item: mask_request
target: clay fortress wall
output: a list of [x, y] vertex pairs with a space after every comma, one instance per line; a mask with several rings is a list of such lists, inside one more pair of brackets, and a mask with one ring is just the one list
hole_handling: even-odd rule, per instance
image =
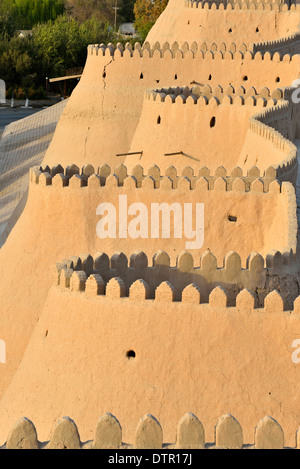
[[[143, 108], [138, 126], [132, 141], [130, 150], [125, 162], [129, 169], [139, 163], [148, 169], [155, 160], [162, 170], [167, 168], [170, 160], [177, 169], [181, 170], [188, 164], [196, 171], [204, 165], [215, 171], [220, 164], [230, 173], [236, 165], [245, 170], [257, 165], [262, 172], [272, 165], [280, 178], [291, 178], [297, 164], [296, 147], [289, 141], [295, 139], [298, 129], [298, 121], [297, 117], [298, 107], [282, 99], [283, 90], [274, 90], [271, 98], [269, 90], [265, 88], [258, 93], [253, 88], [247, 91], [242, 87], [236, 90], [231, 85], [224, 91], [219, 85], [212, 90], [209, 85], [204, 85], [201, 90], [199, 86], [180, 88], [170, 88], [146, 92]], [[295, 123], [289, 127], [291, 113], [295, 114]], [[235, 121], [240, 125], [234, 126]]]
[[258, 1], [206, 2], [171, 0], [164, 13], [158, 20], [148, 35], [147, 39], [152, 45], [157, 41], [162, 42], [167, 41], [172, 42], [176, 40], [180, 42], [186, 41], [190, 42], [199, 40], [222, 42], [240, 41], [251, 47], [255, 43], [269, 42], [288, 37], [297, 32], [298, 26], [296, 12], [300, 10], [298, 5], [274, 1]]
[[[219, 85], [225, 93], [230, 86], [240, 94], [242, 88], [254, 95], [258, 95], [267, 83], [270, 96], [279, 87], [289, 87], [298, 75], [300, 56], [295, 55], [258, 52], [254, 54], [249, 51], [230, 51], [191, 50], [192, 44], [183, 43], [180, 50], [177, 43], [157, 45], [158, 49], [149, 48], [147, 44], [142, 47], [137, 44], [133, 50], [129, 43], [126, 47], [107, 45], [89, 46], [87, 62], [81, 79], [59, 121], [56, 132], [45, 157], [44, 163], [53, 166], [58, 163], [64, 166], [88, 164], [98, 165], [104, 163], [114, 166], [124, 162], [139, 122], [144, 100], [145, 89], [187, 87], [192, 85], [208, 85], [213, 89]], [[118, 138], [106, 138], [110, 129]], [[62, 147], [61, 143], [67, 139], [69, 143], [67, 147]]]
[[[1, 302], [0, 330], [7, 347], [7, 363], [0, 368], [0, 441], [11, 447], [17, 444], [40, 447], [34, 425], [27, 420], [17, 421], [25, 415], [38, 426], [40, 440], [52, 447], [84, 446], [81, 441], [93, 440], [86, 447], [127, 444], [139, 449], [142, 439], [148, 447], [161, 447], [164, 441], [179, 447], [212, 445], [242, 447], [246, 442], [257, 447], [295, 445], [295, 434], [299, 424], [299, 365], [292, 359], [295, 341], [300, 337], [300, 299], [297, 205], [296, 197], [297, 149], [293, 141], [299, 138], [299, 106], [293, 101], [294, 81], [299, 78], [298, 32], [299, 6], [277, 2], [207, 3], [172, 0], [153, 28], [144, 45], [89, 45], [85, 71], [65, 108], [42, 165], [30, 169], [28, 203], [0, 252]], [[186, 207], [204, 204], [204, 241], [194, 249], [186, 248], [187, 237], [178, 236], [178, 218], [170, 214], [170, 236], [149, 236], [153, 204]], [[113, 226], [118, 236], [98, 238], [99, 205], [106, 203], [119, 208]], [[133, 238], [124, 225], [128, 228], [132, 215], [138, 215], [138, 207], [146, 212], [146, 229], [136, 222]], [[77, 422], [81, 435], [71, 419], [62, 420], [50, 438], [54, 423], [67, 414]], [[104, 426], [116, 429], [103, 440]], [[95, 435], [98, 415], [105, 414]], [[136, 427], [141, 416], [150, 413], [160, 421], [146, 415]], [[67, 441], [61, 441], [64, 425]], [[260, 422], [254, 430], [263, 415], [273, 415]], [[119, 417], [121, 424], [106, 411]]]
[[[3, 410], [10, 409], [2, 415], [2, 439], [7, 438], [7, 428], [11, 427], [25, 408], [29, 417], [39, 429], [40, 441], [48, 440], [50, 429], [49, 424], [66, 414], [71, 416], [82, 430], [83, 441], [93, 439], [97, 420], [96, 409], [101, 416], [107, 408], [123, 422], [123, 441], [134, 445], [136, 424], [144, 408], [149, 406], [153, 415], [158, 416], [164, 432], [165, 442], [176, 442], [176, 426], [187, 406], [195, 415], [199, 415], [206, 431], [206, 442], [214, 442], [215, 415], [223, 415], [229, 403], [233, 413], [243, 429], [244, 441], [253, 444], [253, 430], [262, 415], [270, 414], [285, 428], [285, 445], [294, 446], [298, 419], [294, 399], [286, 399], [286, 388], [293, 396], [297, 395], [298, 366], [292, 361], [293, 345], [299, 331], [299, 296], [288, 308], [278, 291], [272, 290], [258, 306], [257, 299], [247, 288], [227, 294], [222, 286], [214, 287], [206, 299], [204, 287], [189, 283], [198, 277], [211, 278], [235, 281], [242, 276], [238, 266], [239, 260], [235, 253], [227, 256], [226, 267], [218, 274], [213, 271], [213, 257], [203, 256], [200, 275], [193, 272], [190, 256], [184, 254], [179, 257], [177, 267], [170, 270], [166, 253], [158, 253], [152, 267], [145, 267], [147, 257], [140, 252], [131, 256], [129, 269], [123, 254], [109, 257], [103, 253], [96, 256], [75, 256], [60, 263], [66, 267], [55, 273], [55, 282], [49, 292], [41, 315], [17, 373], [1, 400]], [[261, 259], [255, 255], [248, 264], [253, 273], [244, 272], [244, 282], [251, 282], [251, 277], [257, 275], [263, 275]], [[269, 269], [280, 275], [280, 258], [278, 254], [268, 261]], [[186, 280], [179, 301], [175, 284], [180, 275]], [[245, 405], [244, 394], [235, 390], [247, 387], [247, 400], [257, 405]], [[85, 401], [85, 414], [75, 403], [79, 400]], [[168, 406], [161, 406], [161, 392], [167, 397]], [[164, 280], [155, 287], [151, 281], [154, 276]], [[212, 398], [221, 385], [222, 399]], [[70, 385], [76, 381], [76, 389], [70, 393]], [[57, 410], [65, 407], [67, 411], [58, 415]], [[278, 382], [278, 375], [284, 375], [284, 380]], [[108, 385], [111, 379], [116, 384], [112, 387]], [[71, 396], [70, 401], [66, 401], [65, 395]], [[21, 384], [23, 391], [21, 397], [19, 391]], [[15, 406], [9, 405], [13, 398]], [[35, 387], [31, 384], [34, 375]], [[89, 427], [85, 424], [88, 415]], [[146, 395], [148, 404], [143, 403]], [[205, 271], [211, 266], [212, 272]]]

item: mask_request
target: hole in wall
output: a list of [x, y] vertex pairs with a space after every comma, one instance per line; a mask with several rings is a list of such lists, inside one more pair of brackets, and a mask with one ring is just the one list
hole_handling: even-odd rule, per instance
[[257, 26], [256, 31], [257, 34], [259, 32], [259, 28]]
[[156, 83], [159, 83], [161, 81], [158, 79], [157, 78]]
[[213, 116], [210, 121], [210, 126], [211, 128], [215, 126], [216, 118]]
[[210, 73], [208, 79], [209, 80], [213, 79], [212, 78], [212, 75]]
[[174, 76], [175, 81], [176, 80], [177, 80], [178, 77], [176, 73]]
[[106, 78], [106, 72], [104, 71], [102, 75], [103, 78]]
[[228, 215], [228, 220], [231, 222], [236, 222], [237, 221], [237, 217], [232, 215]]
[[161, 118], [159, 115], [157, 119], [157, 124], [160, 124], [161, 122]]
[[187, 25], [190, 25], [190, 21], [188, 19]]
[[127, 359], [132, 359], [136, 357], [136, 355], [135, 351], [131, 350], [130, 350], [126, 352], [126, 355]]
[[143, 79], [144, 77], [142, 72], [140, 75], [140, 79]]
[[229, 28], [228, 33], [232, 33], [232, 28]]
[[280, 77], [276, 77], [275, 82], [278, 82], [276, 83], [280, 82]]
[[244, 75], [246, 76], [243, 76], [243, 81], [247, 81], [248, 80], [248, 76]]

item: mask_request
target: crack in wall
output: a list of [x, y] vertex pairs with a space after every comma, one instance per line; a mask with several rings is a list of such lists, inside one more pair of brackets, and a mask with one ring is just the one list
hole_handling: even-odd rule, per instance
[[102, 73], [103, 87], [103, 93], [101, 90], [102, 100], [101, 108], [102, 110], [102, 120], [104, 117], [104, 92], [106, 88], [106, 70], [109, 65], [115, 60], [114, 57], [105, 65], [104, 66]]
[[87, 131], [84, 144], [84, 161], [86, 158], [86, 147], [88, 136], [88, 134], [90, 129], [90, 125], [87, 130]]

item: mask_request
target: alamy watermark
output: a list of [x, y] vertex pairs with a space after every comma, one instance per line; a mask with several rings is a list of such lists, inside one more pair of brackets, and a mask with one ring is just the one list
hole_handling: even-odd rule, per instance
[[292, 348], [295, 348], [294, 352], [292, 354], [291, 359], [292, 357], [292, 362], [296, 364], [300, 363], [300, 339], [295, 339], [292, 343]]
[[[176, 239], [186, 239], [185, 248], [190, 250], [195, 249], [200, 249], [204, 243], [204, 203], [182, 203], [175, 202], [171, 204], [165, 203], [150, 203], [150, 214], [147, 205], [141, 202], [136, 202], [128, 205], [127, 199], [127, 195], [119, 195], [118, 207], [111, 203], [105, 202], [99, 204], [96, 210], [96, 214], [102, 217], [97, 224], [96, 230], [97, 234], [100, 239], [113, 238], [125, 239], [129, 238], [134, 239], [157, 239], [161, 238], [166, 239], [170, 239], [171, 235]], [[173, 219], [173, 229], [172, 231], [171, 215]]]

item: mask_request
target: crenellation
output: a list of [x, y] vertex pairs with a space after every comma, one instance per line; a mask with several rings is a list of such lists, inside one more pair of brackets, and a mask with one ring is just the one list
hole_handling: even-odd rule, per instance
[[194, 268], [194, 261], [193, 257], [189, 252], [185, 251], [184, 251], [180, 253], [181, 254], [177, 257], [176, 268], [181, 272], [189, 272], [193, 270]]
[[245, 289], [244, 289], [239, 292], [239, 293], [236, 298], [236, 306], [239, 310], [243, 311], [252, 310], [256, 307], [255, 306], [256, 301], [254, 296], [249, 290]]
[[150, 298], [150, 290], [149, 286], [146, 281], [142, 279], [138, 279], [130, 286], [129, 293], [129, 299], [130, 299], [134, 301], [142, 301], [146, 300]]
[[49, 172], [42, 172], [39, 176], [39, 184], [42, 188], [43, 187], [47, 186], [52, 185], [52, 178]]
[[[235, 89], [232, 85], [230, 85], [224, 89], [219, 85], [215, 86], [213, 89], [207, 84], [202, 86], [203, 87], [198, 86], [178, 88], [158, 89], [149, 89], [145, 91], [145, 100], [152, 101], [156, 103], [165, 103], [186, 104], [188, 103], [202, 105], [241, 105], [272, 108], [277, 105], [277, 100], [272, 96], [267, 88], [263, 88], [259, 93], [252, 87], [246, 90], [244, 87], [240, 86]], [[280, 96], [280, 89], [274, 95]]]
[[85, 290], [85, 286], [87, 278], [87, 275], [85, 271], [73, 271], [72, 275], [70, 279], [70, 290], [73, 291], [83, 292]]
[[63, 268], [60, 273], [60, 286], [63, 288], [70, 288], [70, 284], [71, 278], [73, 274], [73, 270], [71, 269], [65, 269]]
[[[36, 428], [30, 420], [24, 417], [15, 422], [8, 434], [5, 445], [6, 449], [101, 449], [127, 449], [131, 448], [140, 449], [162, 449], [164, 440], [163, 429], [159, 422], [153, 415], [147, 414], [138, 421], [135, 431], [133, 444], [123, 443], [123, 429], [120, 423], [114, 415], [106, 412], [99, 420], [96, 426], [92, 440], [86, 443], [82, 443], [76, 423], [68, 417], [64, 417], [55, 424], [49, 441], [39, 442]], [[215, 437], [213, 442], [206, 438], [205, 427], [195, 414], [188, 412], [178, 421], [176, 432], [176, 441], [172, 443], [164, 443], [164, 449], [235, 449], [239, 448], [272, 449], [285, 449], [284, 430], [275, 419], [269, 416], [264, 417], [259, 421], [254, 430], [254, 441], [244, 441], [243, 430], [239, 422], [230, 414], [223, 415], [218, 421], [215, 427]], [[295, 448], [299, 448], [299, 432], [295, 431], [295, 440], [296, 444]]]
[[97, 425], [95, 435], [92, 446], [92, 449], [117, 449], [122, 446], [122, 428], [119, 422], [113, 414], [109, 413], [104, 414], [106, 415], [101, 416]]
[[85, 291], [87, 294], [92, 296], [103, 295], [105, 290], [105, 283], [102, 277], [98, 274], [92, 274], [87, 278], [85, 286]]
[[79, 175], [80, 173], [80, 169], [77, 165], [73, 164], [67, 167], [66, 166], [65, 174], [69, 179], [74, 175]]
[[45, 449], [54, 449], [56, 450], [61, 449], [80, 449], [81, 445], [80, 438], [77, 427], [74, 421], [68, 417], [64, 417], [56, 422], [56, 423], [49, 441]]
[[[129, 172], [124, 165], [118, 166], [112, 173], [110, 167], [106, 165], [104, 173], [103, 167], [98, 169], [97, 173], [82, 175], [75, 174], [69, 177], [59, 173], [53, 177], [48, 173], [35, 169], [31, 169], [30, 176], [30, 183], [40, 185], [40, 180], [42, 187], [51, 186], [56, 188], [63, 187], [71, 187], [76, 188], [87, 187], [91, 189], [102, 189], [114, 187], [120, 187], [136, 189], [145, 188], [170, 190], [175, 189], [180, 190], [184, 189], [189, 190], [205, 190], [207, 185], [209, 190], [241, 190], [236, 187], [242, 187], [240, 179], [244, 182], [247, 192], [253, 190], [258, 191], [260, 182], [263, 186], [265, 192], [268, 192], [270, 186], [272, 192], [281, 192], [281, 185], [277, 175], [281, 176], [292, 169], [294, 163], [292, 157], [288, 158], [279, 166], [273, 165], [266, 169], [261, 176], [261, 170], [254, 166], [250, 168], [243, 175], [243, 170], [237, 166], [232, 169], [229, 175], [227, 169], [223, 166], [218, 167], [211, 173], [210, 169], [206, 167], [199, 168], [197, 176], [192, 167], [186, 166], [180, 172], [179, 176], [176, 168], [172, 165], [167, 168], [162, 176], [159, 166], [154, 165], [146, 171], [141, 165], [137, 165]], [[275, 137], [274, 144], [277, 143], [278, 134], [274, 133]], [[237, 180], [236, 185], [233, 183]]]
[[[88, 298], [92, 296], [114, 299], [122, 298], [140, 302], [146, 301], [173, 302], [184, 305], [191, 304], [203, 307], [208, 304], [211, 309], [228, 308], [228, 312], [235, 308], [240, 312], [255, 310], [273, 314], [278, 313], [283, 313], [290, 308], [286, 306], [287, 297], [283, 298], [279, 291], [275, 289], [261, 297], [257, 297], [255, 289], [251, 291], [241, 283], [241, 274], [246, 274], [243, 269], [238, 270], [238, 265], [232, 260], [231, 264], [222, 269], [208, 270], [201, 269], [201, 274], [205, 273], [207, 278], [216, 279], [211, 282], [208, 290], [198, 284], [200, 271], [189, 272], [196, 283], [190, 283], [186, 284], [181, 272], [176, 273], [173, 267], [169, 274], [166, 270], [163, 276], [171, 278], [180, 286], [180, 274], [183, 280], [181, 291], [166, 279], [156, 285], [152, 277], [153, 267], [148, 268], [144, 275], [150, 283], [143, 278], [137, 278], [138, 274], [130, 267], [125, 275], [123, 272], [123, 280], [119, 277], [111, 277], [106, 283], [99, 274], [91, 274], [88, 278], [84, 271], [61, 270], [60, 279], [60, 288], [69, 289], [73, 292], [84, 292]], [[299, 313], [299, 296], [293, 299], [291, 312]], [[248, 272], [256, 280], [261, 277], [262, 273], [252, 270], [252, 274]], [[111, 269], [111, 275], [116, 275], [118, 271]], [[226, 291], [222, 285], [227, 284]], [[263, 270], [265, 280], [267, 275]], [[291, 302], [289, 297], [289, 306]]]
[[104, 277], [107, 273], [109, 271], [110, 265], [110, 261], [109, 256], [105, 253], [101, 252], [97, 252], [94, 258], [94, 271], [104, 278]]
[[205, 431], [203, 426], [199, 419], [192, 413], [188, 412], [182, 417], [178, 423], [176, 437], [175, 449], [204, 449], [205, 445]]
[[[247, 259], [246, 268], [242, 268], [242, 259], [236, 251], [230, 251], [226, 255], [220, 268], [215, 256], [208, 250], [202, 253], [200, 260], [187, 251], [181, 252], [177, 257], [176, 264], [171, 267], [170, 258], [167, 252], [161, 250], [157, 252], [152, 261], [152, 266], [148, 266], [148, 259], [145, 253], [141, 251], [134, 252], [130, 257], [130, 266], [126, 256], [119, 252], [114, 254], [110, 259], [105, 253], [97, 253], [93, 262], [93, 257], [88, 255], [77, 258], [73, 256], [56, 265], [56, 284], [63, 288], [69, 288], [76, 291], [84, 291], [91, 281], [91, 289], [90, 294], [95, 296], [104, 294], [106, 284], [110, 284], [109, 297], [132, 297], [135, 301], [158, 298], [159, 301], [167, 301], [199, 304], [201, 294], [201, 303], [224, 304], [231, 307], [235, 306], [239, 293], [243, 290], [250, 292], [254, 299], [256, 308], [261, 308], [265, 304], [266, 311], [272, 309], [276, 310], [278, 301], [274, 287], [282, 288], [283, 295], [280, 301], [285, 303], [285, 307], [290, 308], [294, 299], [286, 288], [285, 279], [289, 274], [289, 270], [296, 262], [293, 250], [286, 247], [283, 254], [278, 251], [270, 252], [265, 259], [258, 253], [252, 252]], [[90, 266], [88, 275], [82, 267], [84, 257], [90, 259]], [[259, 286], [260, 292], [258, 296], [256, 290]], [[263, 287], [269, 284], [274, 288], [270, 287]], [[273, 284], [271, 279], [276, 279]]]
[[74, 174], [69, 180], [69, 187], [72, 188], [78, 188], [85, 187], [87, 186], [87, 182], [85, 178], [84, 177], [77, 174]]
[[275, 290], [271, 292], [265, 297], [264, 302], [264, 311], [271, 314], [276, 313], [280, 313], [284, 311], [284, 302], [282, 297], [279, 291]]
[[243, 432], [241, 427], [238, 421], [230, 414], [226, 414], [220, 418], [215, 428], [215, 437], [216, 447], [220, 449], [241, 449], [243, 446]]
[[284, 445], [284, 435], [283, 431], [281, 427], [276, 420], [269, 416], [267, 416], [261, 419], [255, 429], [255, 449], [283, 449]]
[[163, 444], [163, 433], [161, 425], [155, 417], [149, 414], [147, 414], [139, 420], [136, 430], [135, 434], [134, 445], [133, 444], [134, 449], [146, 449], [150, 450], [157, 449], [161, 449]]
[[20, 418], [14, 425], [11, 429], [7, 437], [6, 445], [6, 449], [10, 450], [19, 449], [25, 449], [29, 450], [38, 449], [39, 445], [37, 433], [36, 429], [33, 423], [29, 419], [25, 418]]
[[216, 1], [216, 2], [204, 0], [194, 0], [190, 1], [185, 1], [185, 8], [190, 8], [202, 10], [223, 10], [227, 11], [236, 10], [260, 10], [269, 11], [273, 10], [277, 12], [286, 11], [296, 11], [296, 3], [291, 3], [263, 2], [260, 1], [256, 2], [240, 2], [237, 0], [232, 0], [227, 2], [223, 1]]
[[87, 51], [88, 55], [94, 55], [102, 57], [112, 57], [116, 60], [123, 59], [134, 59], [138, 60], [145, 59], [162, 59], [169, 58], [177, 60], [185, 59], [190, 60], [204, 59], [207, 60], [231, 60], [236, 59], [249, 61], [256, 60], [269, 60], [278, 63], [283, 61], [288, 63], [294, 54], [299, 51], [300, 43], [300, 36], [296, 32], [292, 37], [288, 37], [284, 42], [280, 43], [275, 41], [275, 43], [268, 42], [247, 44], [243, 43], [237, 44], [233, 42], [229, 43], [223, 41], [219, 43], [215, 42], [208, 44], [205, 41], [201, 43], [192, 42], [189, 44], [186, 40], [180, 47], [177, 41], [174, 41], [171, 46], [167, 41], [161, 45], [158, 41], [151, 46], [148, 41], [140, 48], [125, 47], [123, 50], [120, 46], [115, 48], [107, 47], [88, 46]]
[[212, 307], [220, 308], [224, 308], [228, 306], [228, 298], [227, 293], [223, 287], [219, 286], [216, 286], [211, 292], [209, 296], [209, 305]]
[[29, 179], [30, 183], [38, 184], [39, 182], [40, 174], [41, 176], [42, 172], [38, 166], [36, 166], [31, 168], [30, 167], [29, 174]]
[[115, 277], [110, 280], [109, 281], [106, 286], [106, 297], [112, 299], [117, 298], [121, 298], [126, 296], [126, 286], [124, 282], [121, 278], [117, 277]]
[[200, 289], [197, 285], [193, 284], [189, 285], [183, 289], [182, 294], [182, 303], [199, 304], [200, 304], [201, 298], [201, 294]]

